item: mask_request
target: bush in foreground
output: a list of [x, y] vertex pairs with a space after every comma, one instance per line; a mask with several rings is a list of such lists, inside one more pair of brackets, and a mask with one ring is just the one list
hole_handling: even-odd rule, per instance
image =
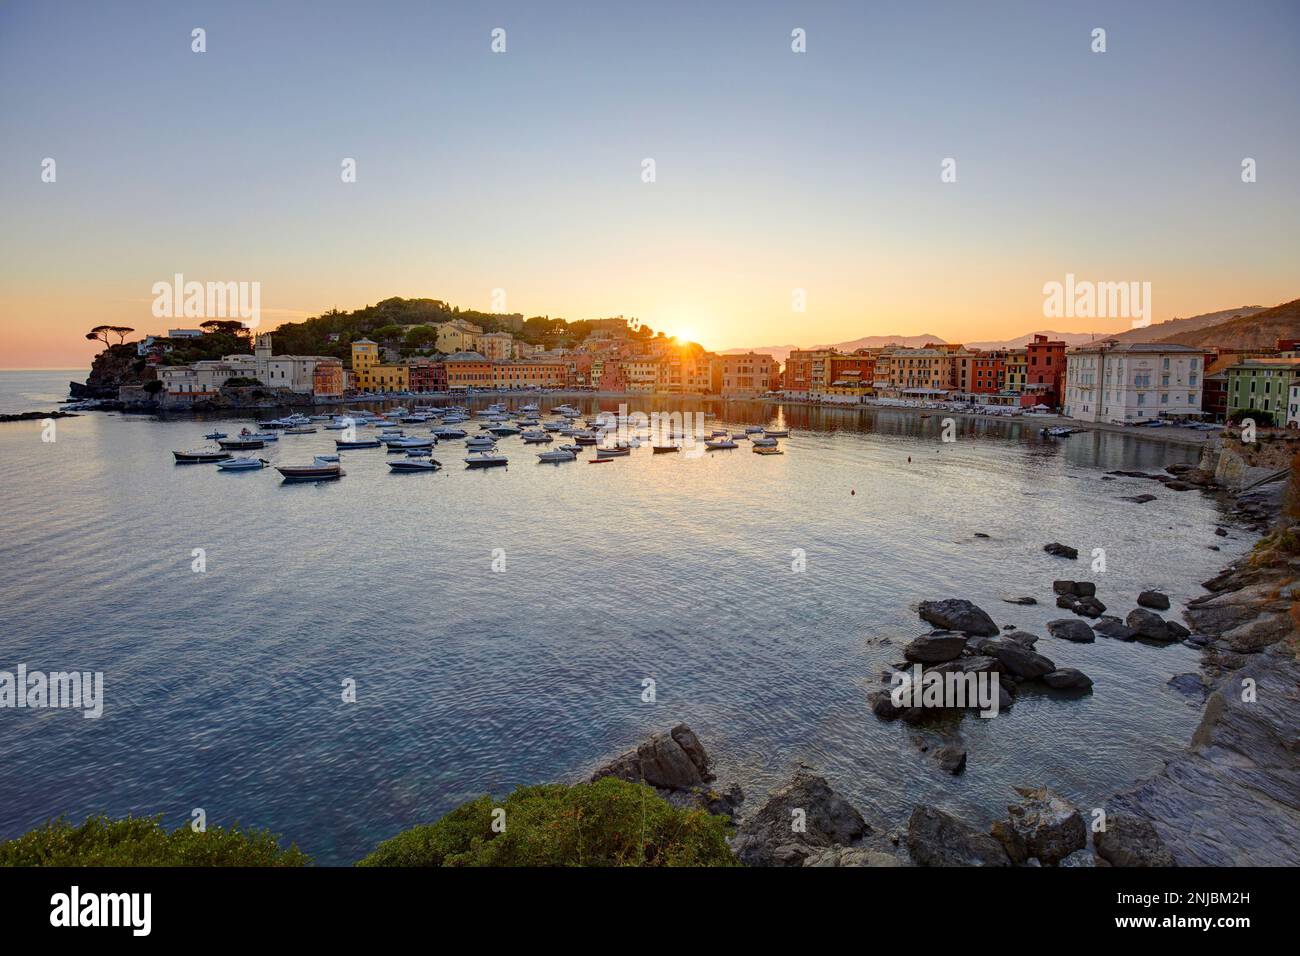
[[112, 819], [98, 815], [75, 827], [62, 817], [15, 839], [0, 844], [0, 866], [140, 866], [252, 867], [309, 865], [311, 859], [293, 846], [283, 849], [268, 831], [215, 827], [196, 833], [187, 825], [168, 833], [161, 824], [161, 817]]
[[[697, 810], [682, 810], [671, 805], [650, 787], [609, 777], [590, 784], [521, 786], [502, 803], [485, 796], [459, 806], [434, 823], [414, 827], [380, 844], [359, 866], [738, 866], [725, 841], [728, 820]], [[493, 830], [494, 810], [504, 810], [503, 833]]]

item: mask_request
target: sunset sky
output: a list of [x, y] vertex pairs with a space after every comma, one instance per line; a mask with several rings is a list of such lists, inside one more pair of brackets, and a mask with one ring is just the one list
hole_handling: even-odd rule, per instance
[[[1071, 273], [1086, 280], [1152, 282], [1155, 319], [1300, 297], [1300, 5], [1292, 1], [1235, 3], [564, 3], [66, 3], [3, 2], [0, 11], [0, 367], [85, 367], [97, 348], [82, 335], [102, 322], [158, 333], [171, 323], [150, 316], [151, 285], [172, 279], [260, 282], [264, 326], [401, 295], [489, 310], [493, 288], [505, 289], [507, 311], [582, 319], [622, 314], [715, 348], [835, 342], [867, 335], [932, 333], [953, 342], [1007, 338], [1033, 330], [1115, 331], [1129, 320], [1044, 319], [1042, 285]], [[940, 182], [940, 161], [956, 158], [957, 183]], [[1107, 30], [1107, 53], [1090, 52], [1092, 28]], [[507, 53], [490, 52], [492, 28], [506, 29]], [[1242, 158], [1257, 160], [1258, 182], [1241, 182]], [[192, 28], [206, 29], [207, 53], [191, 53]], [[341, 183], [340, 163], [356, 158], [357, 183]], [[807, 30], [807, 53], [790, 51], [792, 29]], [[806, 289], [807, 312], [791, 311], [793, 289]], [[642, 159], [655, 159], [657, 182], [642, 182]], [[56, 160], [57, 182], [41, 181], [44, 158]]]

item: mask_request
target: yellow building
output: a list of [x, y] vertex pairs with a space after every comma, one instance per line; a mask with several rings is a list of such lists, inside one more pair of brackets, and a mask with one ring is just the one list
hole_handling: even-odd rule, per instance
[[352, 370], [354, 377], [356, 389], [362, 391], [372, 390], [370, 370], [380, 362], [378, 343], [363, 338], [352, 342], [351, 347]]
[[1002, 386], [1002, 391], [1015, 392], [1021, 392], [1027, 383], [1028, 365], [1028, 351], [1024, 348], [1009, 350], [1006, 356]]
[[562, 363], [525, 362], [508, 361], [492, 363], [493, 388], [561, 387], [566, 383], [567, 365]]
[[462, 319], [455, 319], [448, 322], [437, 325], [437, 334], [436, 347], [439, 352], [446, 354], [451, 354], [460, 352], [477, 351], [477, 339], [484, 333], [481, 328]]

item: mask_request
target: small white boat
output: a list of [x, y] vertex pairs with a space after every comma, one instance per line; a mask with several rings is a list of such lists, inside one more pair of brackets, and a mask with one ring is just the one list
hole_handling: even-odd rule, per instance
[[343, 450], [381, 447], [382, 443], [376, 438], [371, 439], [359, 439], [351, 441], [335, 440], [336, 449]]
[[788, 437], [790, 433], [788, 429], [766, 429], [765, 434], [769, 437], [781, 438], [782, 437]]
[[631, 448], [625, 444], [617, 444], [612, 446], [605, 446], [597, 447], [596, 454], [598, 458], [609, 458], [626, 456], [630, 455]]
[[757, 447], [774, 447], [778, 445], [777, 439], [773, 437], [757, 437], [752, 439], [752, 444]]
[[186, 451], [173, 451], [174, 459], [177, 464], [190, 464], [220, 462], [232, 457], [228, 451], [222, 450], [198, 449]]
[[522, 428], [507, 424], [499, 424], [486, 429], [495, 435], [504, 437], [521, 434]]
[[241, 458], [231, 458], [217, 462], [219, 469], [226, 471], [235, 471], [258, 470], [266, 467], [270, 463], [264, 459], [256, 458], [239, 457]]
[[705, 445], [707, 449], [712, 450], [734, 449], [739, 447], [737, 442], [728, 438], [716, 439], [706, 440]]
[[284, 434], [291, 435], [313, 434], [318, 430], [313, 426], [303, 426], [299, 425], [284, 429]]
[[521, 437], [525, 443], [549, 443], [554, 440], [552, 436], [544, 431], [529, 430], [521, 433]]
[[219, 440], [227, 437], [227, 433], [218, 431], [214, 431], [204, 435], [204, 438], [210, 440]]
[[576, 453], [562, 449], [552, 449], [537, 454], [540, 463], [553, 463], [568, 462], [576, 460]]
[[339, 463], [327, 463], [313, 462], [313, 465], [301, 466], [276, 466], [278, 470], [286, 481], [330, 480], [340, 478], [344, 474]]
[[389, 461], [388, 465], [393, 472], [403, 472], [407, 473], [422, 472], [434, 472], [441, 468], [440, 463], [433, 459], [413, 458], [408, 458]]
[[467, 433], [463, 429], [448, 427], [440, 427], [432, 430], [432, 434], [440, 440], [445, 439], [456, 439], [465, 438]]
[[735, 441], [744, 440], [748, 440], [749, 436], [748, 434], [741, 432], [731, 434], [730, 438]]
[[567, 444], [559, 446], [559, 450], [567, 451], [572, 453], [575, 455], [580, 454], [583, 446], [575, 444]]
[[318, 463], [336, 463], [340, 461], [340, 456], [337, 454], [327, 454], [325, 455], [318, 455], [314, 456], [314, 461]]

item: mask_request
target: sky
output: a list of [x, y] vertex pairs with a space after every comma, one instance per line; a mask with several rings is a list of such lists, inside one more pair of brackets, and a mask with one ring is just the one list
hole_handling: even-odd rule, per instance
[[[263, 327], [398, 296], [438, 298], [466, 308], [506, 311], [578, 319], [623, 315], [714, 348], [836, 342], [875, 334], [933, 334], [950, 341], [997, 340], [1035, 330], [1120, 331], [1129, 318], [1044, 317], [1044, 284], [1065, 279], [1150, 282], [1153, 320], [1300, 297], [1300, 2], [1163, 3], [582, 2], [83, 2], [0, 2], [0, 367], [84, 367], [98, 348], [83, 336], [95, 324], [123, 324], [143, 333], [196, 324], [153, 317], [153, 283], [170, 280], [259, 282]], [[1255, 159], [1257, 181], [1243, 184], [1241, 162]], [[192, 52], [193, 28], [206, 30], [206, 52]], [[493, 29], [505, 29], [506, 52], [491, 51]], [[1106, 30], [1106, 52], [1092, 52], [1094, 28]], [[356, 160], [356, 182], [341, 181], [346, 158]], [[793, 30], [804, 30], [806, 53], [792, 51]], [[42, 181], [44, 159], [55, 160], [55, 182]], [[955, 160], [956, 182], [941, 181], [947, 158]], [[654, 182], [645, 182], [643, 160], [654, 159]]]

